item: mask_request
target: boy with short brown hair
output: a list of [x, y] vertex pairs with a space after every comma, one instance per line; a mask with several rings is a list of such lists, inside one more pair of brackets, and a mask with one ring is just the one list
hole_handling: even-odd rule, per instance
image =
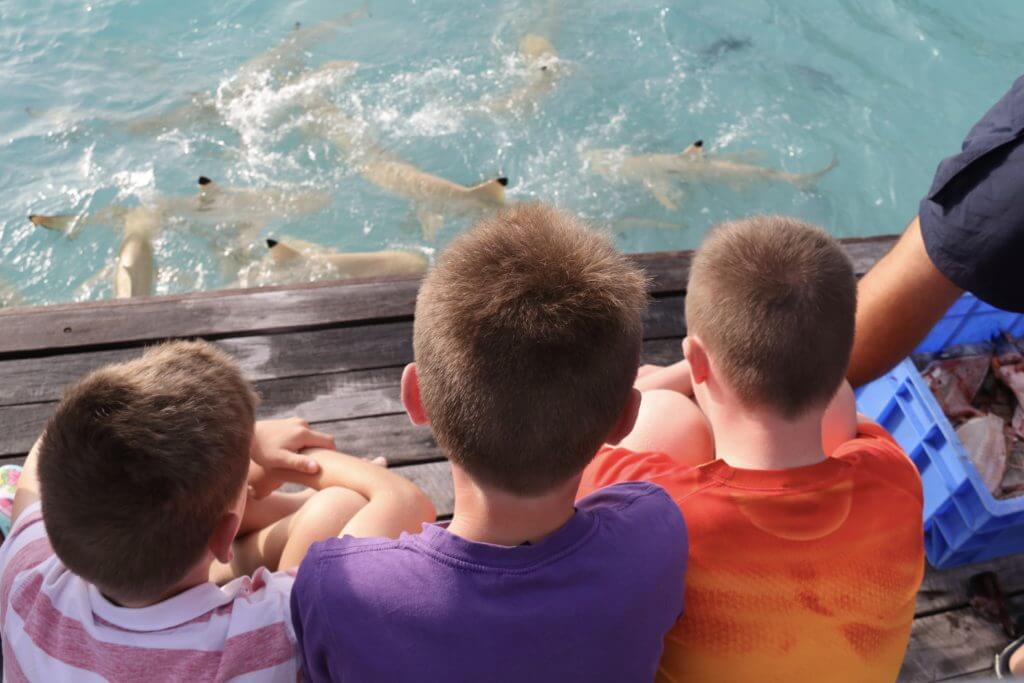
[[[658, 680], [826, 680], [837, 681], [894, 680], [908, 641], [923, 566], [921, 485], [916, 469], [882, 427], [857, 418], [851, 392], [843, 380], [852, 344], [857, 289], [852, 267], [840, 245], [823, 230], [787, 217], [760, 216], [724, 224], [711, 233], [694, 257], [687, 288], [685, 362], [643, 374], [637, 385], [646, 390], [636, 429], [615, 448], [605, 448], [585, 471], [581, 494], [615, 482], [641, 480], [659, 484], [671, 493], [687, 519], [692, 546], [686, 587], [687, 613], [668, 635]], [[696, 454], [691, 444], [706, 443], [709, 426], [714, 449]], [[633, 453], [641, 445], [668, 455]], [[699, 411], [684, 394], [694, 394]], [[690, 467], [715, 455], [717, 460]]]
[[[301, 419], [255, 423], [256, 396], [231, 360], [210, 344], [179, 342], [150, 348], [138, 359], [96, 370], [68, 390], [25, 464], [14, 503], [14, 527], [0, 554], [0, 610], [6, 678], [17, 680], [66, 680], [91, 674], [111, 680], [158, 679], [295, 679], [297, 664], [288, 610], [292, 575], [260, 569], [294, 569], [312, 542], [342, 532], [396, 533], [431, 518], [429, 502], [409, 483], [379, 467], [328, 451], [316, 451], [317, 473], [283, 470], [303, 447], [333, 446], [331, 437], [311, 431]], [[323, 489], [299, 494], [276, 493], [247, 503], [247, 489], [268, 490], [281, 477]], [[251, 574], [218, 587], [212, 580]]]
[[587, 681], [651, 680], [666, 632], [681, 612], [686, 553], [685, 528], [677, 508], [661, 489], [643, 483], [613, 487], [573, 504], [582, 471], [604, 441], [616, 441], [632, 427], [639, 398], [631, 386], [640, 351], [642, 316], [646, 300], [643, 275], [607, 241], [568, 215], [539, 205], [522, 205], [484, 221], [451, 243], [423, 284], [417, 302], [414, 337], [416, 362], [407, 367], [402, 382], [402, 400], [415, 424], [430, 424], [439, 444], [451, 461], [455, 496], [453, 520], [446, 527], [425, 524], [423, 532], [393, 541], [340, 539], [314, 545], [300, 569], [293, 597], [293, 612], [307, 677], [312, 680]]

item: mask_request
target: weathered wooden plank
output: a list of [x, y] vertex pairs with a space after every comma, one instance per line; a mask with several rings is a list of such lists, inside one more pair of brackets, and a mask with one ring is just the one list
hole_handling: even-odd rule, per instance
[[429, 428], [414, 426], [405, 413], [357, 419], [316, 423], [312, 426], [317, 430], [334, 436], [336, 447], [346, 453], [368, 458], [383, 456], [387, 458], [389, 465], [404, 465], [412, 463], [443, 459], [444, 455], [439, 449]]
[[169, 338], [202, 336], [208, 338], [262, 334], [364, 321], [406, 317], [412, 314], [419, 279], [395, 279], [368, 282], [316, 283], [295, 287], [205, 292], [165, 297], [92, 302], [0, 311], [0, 326], [5, 331], [0, 340], [0, 354], [48, 353], [70, 348], [133, 344]]
[[[255, 381], [254, 385], [261, 396], [259, 418], [268, 419], [297, 415], [312, 422], [349, 421], [363, 417], [401, 414], [403, 410], [400, 399], [400, 381], [403, 364], [388, 367]], [[0, 407], [0, 457], [25, 453], [41, 431], [56, 405], [54, 401]], [[645, 362], [665, 364], [680, 359], [679, 339], [660, 339], [645, 342]], [[381, 340], [381, 347], [390, 346], [389, 357], [393, 360], [411, 358], [409, 342]], [[332, 366], [344, 366], [345, 349], [339, 349], [338, 360], [328, 361]], [[0, 369], [6, 364], [0, 361]]]
[[1019, 554], [946, 570], [937, 570], [928, 566], [918, 595], [916, 613], [922, 616], [946, 610], [963, 607], [968, 604], [967, 587], [968, 579], [975, 574], [985, 571], [994, 571], [999, 578], [1001, 587], [1006, 594], [1024, 593], [1024, 562]]
[[[361, 321], [411, 317], [418, 285], [418, 279], [387, 280], [331, 282], [248, 290], [228, 290], [143, 299], [91, 302], [0, 311], [0, 324], [5, 332], [0, 341], [0, 355], [46, 354], [76, 348], [97, 348], [135, 344], [167, 338], [200, 336], [211, 338], [254, 335], [331, 326]], [[649, 273], [653, 294], [679, 293], [684, 290], [692, 254], [688, 251], [633, 255], [635, 261]], [[860, 273], [887, 251], [894, 237], [848, 240], [846, 244]]]
[[[214, 342], [234, 357], [247, 378], [254, 381], [275, 378], [301, 376], [406, 364], [412, 359], [412, 320], [397, 322], [225, 339]], [[125, 361], [141, 354], [141, 346], [117, 349], [60, 354], [55, 356], [22, 358], [0, 361], [0, 406], [57, 400], [66, 386], [91, 371], [106, 364]]]
[[978, 681], [982, 680], [986, 681], [990, 681], [994, 680], [994, 661], [992, 666], [990, 666], [983, 670], [969, 673], [956, 675], [951, 677], [937, 679], [940, 681], [967, 681], [974, 680]]
[[[397, 413], [402, 411], [399, 388], [402, 366], [387, 368], [260, 381], [253, 383], [263, 399], [257, 413], [262, 420], [297, 415], [312, 422], [318, 422]], [[0, 457], [27, 452], [56, 406], [55, 402], [40, 403], [0, 407]]]
[[[252, 380], [303, 376], [406, 364], [412, 360], [412, 320], [222, 339], [215, 342], [236, 359], [246, 376]], [[57, 400], [66, 386], [90, 371], [109, 363], [119, 362], [138, 356], [142, 347], [65, 353], [49, 356], [0, 360], [0, 406]], [[652, 338], [682, 335], [685, 327], [683, 296], [670, 296], [653, 300], [645, 320], [645, 337]]]
[[[899, 677], [899, 681], [938, 681], [961, 675], [991, 670], [994, 654], [1006, 645], [1008, 640], [999, 625], [983, 620], [970, 608], [962, 608], [915, 619], [910, 642]], [[1024, 604], [1024, 595], [1010, 599], [1010, 613], [1019, 613]]]
[[30, 404], [0, 408], [0, 458], [25, 455], [43, 430], [54, 408], [54, 402], [44, 404]]

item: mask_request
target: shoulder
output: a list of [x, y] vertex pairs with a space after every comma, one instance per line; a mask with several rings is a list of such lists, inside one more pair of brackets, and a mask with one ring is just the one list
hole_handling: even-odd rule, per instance
[[644, 543], [650, 543], [653, 536], [661, 535], [672, 544], [686, 543], [686, 527], [682, 512], [677, 504], [661, 486], [646, 482], [627, 482], [607, 486], [577, 501], [577, 509], [600, 515], [605, 525], [635, 529], [639, 531], [636, 538]]
[[344, 564], [347, 572], [354, 572], [358, 575], [364, 577], [372, 573], [372, 568], [380, 563], [385, 555], [404, 552], [407, 534], [398, 540], [383, 538], [356, 538], [349, 536], [329, 539], [313, 544], [298, 569], [293, 590], [294, 600], [301, 601], [307, 599], [316, 600], [326, 591], [334, 591], [342, 581], [323, 582], [322, 577], [334, 574], [331, 569]]
[[622, 482], [650, 481], [661, 476], [687, 470], [686, 466], [680, 464], [664, 453], [632, 451], [624, 448], [603, 446], [584, 471], [580, 489], [581, 496], [591, 493], [602, 487]]
[[5, 602], [9, 599], [13, 585], [18, 577], [29, 571], [36, 569], [46, 561], [55, 557], [46, 532], [40, 503], [36, 502], [22, 511], [0, 549], [0, 594]]
[[664, 488], [656, 484], [643, 481], [628, 481], [607, 486], [585, 496], [577, 502], [577, 508], [590, 511], [609, 510], [615, 512], [621, 512], [631, 508], [637, 514], [646, 514], [677, 507]]
[[869, 421], [861, 421], [858, 425], [858, 436], [842, 445], [834, 452], [833, 457], [848, 462], [865, 474], [876, 477], [887, 485], [895, 488], [919, 500], [923, 500], [923, 495], [920, 476], [914, 464], [888, 431], [879, 425]]

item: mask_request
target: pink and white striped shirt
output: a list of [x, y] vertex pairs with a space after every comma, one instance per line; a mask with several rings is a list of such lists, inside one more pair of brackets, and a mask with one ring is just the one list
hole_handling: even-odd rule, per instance
[[294, 575], [263, 570], [220, 587], [212, 583], [202, 584], [151, 607], [126, 609], [109, 602], [95, 587], [70, 572], [54, 554], [45, 530], [39, 502], [23, 511], [0, 551], [0, 628], [2, 632], [4, 680], [14, 683], [25, 681], [296, 681], [299, 677], [295, 635], [291, 625], [289, 601]]

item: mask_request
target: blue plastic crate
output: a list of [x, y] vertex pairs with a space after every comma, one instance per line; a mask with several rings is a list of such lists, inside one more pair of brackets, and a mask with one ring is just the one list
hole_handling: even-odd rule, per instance
[[[924, 526], [926, 555], [935, 568], [947, 568], [1007, 555], [1024, 552], [1024, 496], [1002, 500], [994, 498], [982, 481], [954, 430], [912, 361], [908, 357], [887, 374], [857, 391], [858, 410], [888, 429], [914, 462], [921, 474], [924, 492]], [[958, 300], [914, 352], [935, 352], [952, 345], [985, 341], [1004, 330], [1016, 336], [1024, 336], [1024, 315], [1002, 311], [986, 304], [968, 293]]]

